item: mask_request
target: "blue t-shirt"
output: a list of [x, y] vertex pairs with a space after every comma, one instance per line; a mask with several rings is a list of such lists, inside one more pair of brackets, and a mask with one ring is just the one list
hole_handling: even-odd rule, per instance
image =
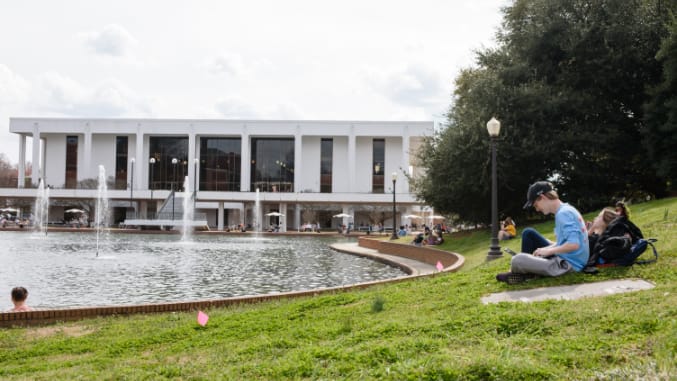
[[567, 243], [574, 243], [579, 245], [578, 250], [556, 255], [571, 264], [576, 271], [581, 271], [586, 264], [589, 258], [589, 248], [587, 231], [584, 220], [579, 212], [573, 207], [567, 203], [562, 203], [555, 215], [555, 228], [556, 242], [558, 246]]

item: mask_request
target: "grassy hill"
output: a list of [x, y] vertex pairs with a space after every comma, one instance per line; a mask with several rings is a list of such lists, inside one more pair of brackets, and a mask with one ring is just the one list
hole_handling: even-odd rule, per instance
[[[557, 278], [534, 280], [514, 287], [495, 281], [494, 274], [509, 269], [509, 257], [484, 263], [490, 236], [486, 231], [448, 237], [443, 247], [466, 255], [467, 265], [461, 272], [371, 288], [367, 290], [207, 311], [211, 319], [206, 327], [196, 325], [196, 314], [179, 313], [98, 319], [32, 328], [0, 329], [0, 379], [10, 379], [249, 379], [343, 379], [580, 380], [673, 379], [677, 373], [677, 237], [677, 199], [671, 198], [632, 206], [632, 220], [650, 237], [658, 237], [659, 263], [642, 266], [604, 269], [597, 275], [572, 274]], [[657, 284], [652, 290], [579, 300], [482, 305], [480, 296], [505, 290], [599, 281], [618, 278], [642, 278]], [[539, 230], [552, 232], [552, 221], [534, 226]], [[509, 247], [519, 250], [519, 239], [508, 242]]]

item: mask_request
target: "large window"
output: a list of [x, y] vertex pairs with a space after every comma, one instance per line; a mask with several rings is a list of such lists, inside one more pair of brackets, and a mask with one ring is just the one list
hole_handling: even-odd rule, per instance
[[321, 177], [320, 182], [320, 193], [332, 193], [332, 167], [333, 163], [332, 159], [333, 155], [333, 140], [328, 138], [321, 140], [321, 164], [320, 173]]
[[202, 137], [200, 143], [200, 181], [198, 189], [205, 191], [240, 191], [241, 155], [241, 138], [226, 138]]
[[294, 138], [252, 138], [251, 163], [251, 191], [258, 189], [263, 192], [294, 192]]
[[77, 162], [78, 140], [78, 136], [66, 136], [66, 163], [65, 184], [65, 188], [70, 189], [75, 189], [77, 186]]
[[[150, 137], [149, 142], [150, 156], [156, 159], [153, 170], [149, 172], [149, 177], [151, 188], [156, 190], [160, 189], [169, 190], [173, 189], [180, 191], [183, 189], [184, 178], [188, 173], [188, 137]], [[172, 163], [173, 159], [177, 159], [175, 164]], [[150, 173], [152, 173], [152, 178], [150, 178]]]
[[385, 193], [384, 184], [384, 173], [385, 151], [385, 139], [374, 139], [373, 141], [372, 176], [372, 193]]
[[128, 148], [128, 137], [124, 136], [117, 136], [116, 139], [115, 182], [115, 189], [127, 189], [127, 170]]

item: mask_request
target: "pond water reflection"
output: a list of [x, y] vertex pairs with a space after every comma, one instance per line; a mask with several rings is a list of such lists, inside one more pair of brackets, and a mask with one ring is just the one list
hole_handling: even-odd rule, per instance
[[0, 310], [11, 309], [10, 289], [20, 285], [30, 290], [27, 304], [35, 308], [142, 304], [207, 299], [314, 289], [392, 278], [407, 275], [399, 269], [368, 259], [332, 251], [327, 245], [342, 239], [314, 237], [261, 237], [218, 235], [195, 235], [192, 242], [182, 242], [180, 235], [109, 234], [100, 245], [98, 258], [96, 254], [96, 239], [92, 233], [51, 233], [47, 235], [16, 232], [0, 232], [0, 292], [7, 296], [0, 301]]

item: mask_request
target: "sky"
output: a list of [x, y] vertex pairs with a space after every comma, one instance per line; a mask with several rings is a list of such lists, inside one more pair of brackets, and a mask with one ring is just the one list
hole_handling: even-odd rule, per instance
[[[495, 46], [495, 36], [502, 19], [501, 8], [510, 4], [510, 0], [203, 0], [186, 1], [170, 0], [62, 0], [2, 1], [0, 29], [0, 150], [15, 164], [18, 160], [19, 135], [9, 133], [9, 117], [181, 118], [200, 119], [403, 120], [442, 120], [450, 105], [456, 77], [462, 69], [475, 65], [475, 51]], [[31, 159], [29, 139], [26, 159]]]

